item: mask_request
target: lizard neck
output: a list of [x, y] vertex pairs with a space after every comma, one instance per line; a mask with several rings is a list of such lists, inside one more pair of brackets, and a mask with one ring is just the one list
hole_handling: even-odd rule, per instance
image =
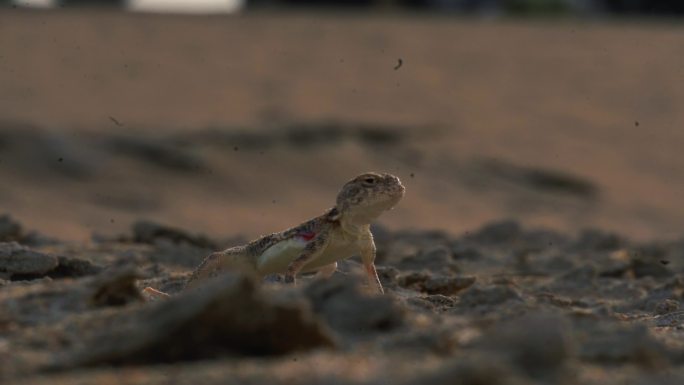
[[337, 224], [342, 231], [343, 235], [354, 238], [362, 237], [370, 231], [368, 222], [364, 221], [356, 221], [348, 215], [344, 215], [336, 206], [326, 212], [326, 219], [330, 222]]
[[362, 224], [355, 223], [351, 221], [344, 220], [340, 220], [339, 223], [343, 233], [348, 236], [350, 236], [353, 238], [359, 238], [370, 232], [369, 227], [370, 225], [366, 223]]

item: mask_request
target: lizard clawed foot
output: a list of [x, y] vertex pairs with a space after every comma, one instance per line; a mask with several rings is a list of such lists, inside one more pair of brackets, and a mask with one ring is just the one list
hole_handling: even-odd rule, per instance
[[384, 289], [380, 286], [378, 286], [372, 283], [367, 284], [369, 285], [363, 285], [363, 289], [362, 290], [367, 294], [372, 296], [373, 295], [383, 295], [384, 293]]
[[368, 281], [368, 292], [372, 294], [384, 294], [384, 290], [382, 285], [379, 279], [375, 265], [372, 263], [368, 263], [365, 267], [367, 273]]
[[142, 294], [146, 301], [155, 301], [161, 299], [170, 298], [170, 295], [166, 293], [162, 292], [151, 287], [146, 287], [146, 288], [142, 290]]

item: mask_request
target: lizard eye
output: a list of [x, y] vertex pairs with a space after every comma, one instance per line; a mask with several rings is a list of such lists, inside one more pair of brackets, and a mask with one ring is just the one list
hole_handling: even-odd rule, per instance
[[364, 179], [364, 183], [367, 184], [371, 185], [375, 183], [376, 179], [372, 177], [368, 177]]

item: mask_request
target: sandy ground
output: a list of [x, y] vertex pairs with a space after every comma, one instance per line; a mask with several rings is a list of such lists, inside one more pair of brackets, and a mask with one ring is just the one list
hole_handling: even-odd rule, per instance
[[[5, 218], [2, 237], [23, 243], [0, 243], [0, 379], [5, 384], [220, 384], [227, 383], [314, 384], [617, 384], [680, 384], [684, 378], [684, 314], [682, 310], [684, 242], [639, 243], [608, 233], [589, 230], [574, 238], [548, 230], [521, 227], [517, 222], [495, 222], [460, 238], [436, 231], [392, 231], [376, 225], [377, 263], [385, 295], [367, 294], [360, 263], [355, 259], [342, 262], [330, 280], [300, 277], [296, 287], [281, 285], [277, 276], [260, 283], [239, 275], [225, 274], [192, 290], [180, 291], [191, 269], [221, 242], [146, 222], [112, 240], [103, 238], [84, 246], [51, 241], [19, 232]], [[172, 294], [172, 298], [145, 303], [138, 291], [147, 284]]]
[[90, 11], [32, 12], [0, 9], [0, 175], [5, 182], [0, 193], [0, 205], [29, 227], [66, 239], [87, 240], [93, 232], [112, 234], [123, 231], [136, 219], [144, 217], [217, 236], [254, 235], [274, 231], [317, 214], [332, 204], [335, 192], [344, 181], [367, 169], [394, 172], [409, 186], [403, 207], [382, 220], [391, 228], [439, 228], [458, 234], [490, 221], [511, 216], [525, 223], [572, 231], [588, 226], [612, 230], [640, 239], [679, 237], [684, 217], [679, 201], [684, 191], [684, 159], [679, 154], [683, 135], [684, 69], [680, 26], [672, 24], [607, 23], [572, 21], [480, 21], [409, 15], [375, 17], [352, 14], [253, 14], [231, 17], [174, 17]]

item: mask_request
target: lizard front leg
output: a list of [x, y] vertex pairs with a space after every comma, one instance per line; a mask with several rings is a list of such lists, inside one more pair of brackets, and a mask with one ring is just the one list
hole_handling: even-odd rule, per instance
[[360, 251], [363, 264], [367, 274], [369, 285], [371, 287], [375, 287], [377, 291], [381, 294], [385, 293], [384, 292], [382, 285], [377, 274], [376, 268], [374, 264], [375, 257], [376, 253], [376, 248], [371, 234], [362, 244]]
[[321, 232], [307, 244], [301, 254], [289, 264], [284, 279], [285, 283], [295, 283], [295, 277], [300, 270], [308, 263], [320, 255], [327, 245], [329, 241], [327, 233]]

